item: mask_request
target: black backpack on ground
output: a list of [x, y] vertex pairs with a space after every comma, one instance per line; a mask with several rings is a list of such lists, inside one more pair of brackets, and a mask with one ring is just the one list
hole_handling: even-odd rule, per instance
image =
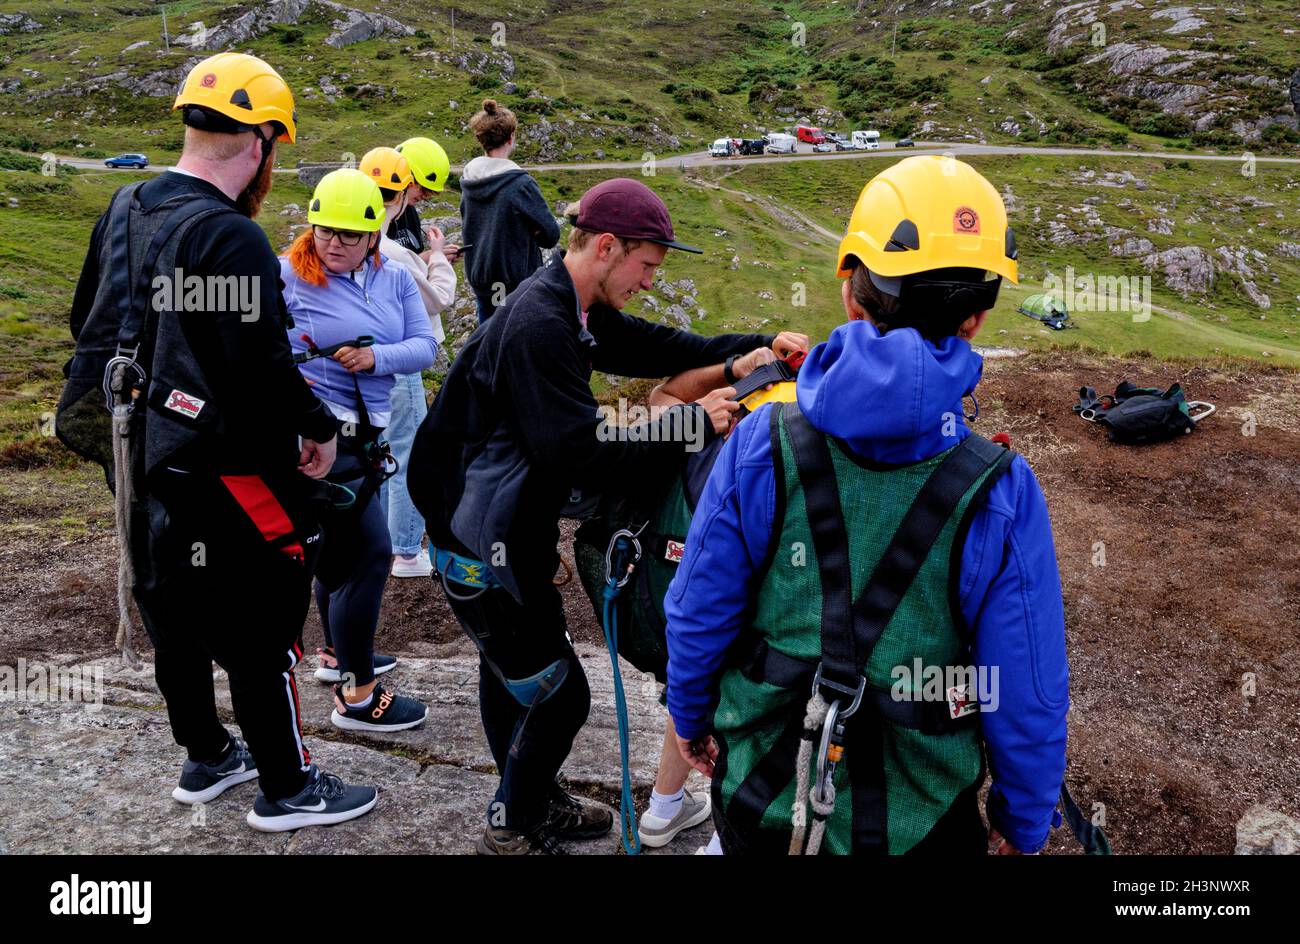
[[[1193, 432], [1198, 421], [1213, 413], [1216, 408], [1211, 404], [1199, 401], [1188, 401], [1179, 383], [1164, 391], [1157, 388], [1140, 388], [1125, 380], [1117, 386], [1114, 395], [1098, 395], [1093, 387], [1080, 387], [1078, 402], [1071, 409], [1082, 418], [1108, 428], [1110, 442], [1134, 445], [1155, 443]], [[1202, 410], [1193, 414], [1193, 409]]]

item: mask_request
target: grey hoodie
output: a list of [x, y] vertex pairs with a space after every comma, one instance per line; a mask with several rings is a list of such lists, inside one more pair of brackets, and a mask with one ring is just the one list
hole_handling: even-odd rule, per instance
[[504, 287], [496, 296], [497, 303], [542, 264], [541, 250], [555, 245], [559, 239], [559, 228], [535, 180], [511, 160], [481, 156], [467, 163], [461, 178], [461, 213], [463, 224], [462, 241], [467, 247], [465, 277], [476, 294], [490, 309], [496, 283]]

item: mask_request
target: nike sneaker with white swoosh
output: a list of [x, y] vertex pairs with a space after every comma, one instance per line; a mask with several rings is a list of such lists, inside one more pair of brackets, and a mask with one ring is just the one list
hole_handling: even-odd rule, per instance
[[207, 803], [231, 787], [258, 778], [258, 772], [254, 761], [244, 741], [238, 737], [231, 737], [233, 748], [227, 758], [219, 764], [210, 765], [190, 760], [185, 761], [178, 786], [172, 792], [173, 799], [183, 803], [190, 804]]
[[316, 825], [332, 825], [362, 816], [376, 806], [377, 790], [373, 787], [348, 786], [336, 775], [321, 772], [313, 763], [309, 768], [308, 783], [298, 795], [271, 802], [260, 792], [247, 816], [247, 822], [255, 829], [266, 832], [279, 832]]

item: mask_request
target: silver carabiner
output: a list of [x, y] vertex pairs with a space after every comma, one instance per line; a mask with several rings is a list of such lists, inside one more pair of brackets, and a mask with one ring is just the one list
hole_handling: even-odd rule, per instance
[[825, 803], [827, 799], [825, 787], [834, 773], [834, 767], [827, 770], [832, 735], [836, 727], [841, 723], [840, 710], [840, 700], [835, 700], [830, 703], [822, 728], [820, 743], [817, 758], [817, 775], [814, 787], [814, 798], [819, 803]]
[[[639, 562], [642, 556], [642, 548], [638, 537], [648, 524], [648, 520], [634, 532], [626, 528], [615, 531], [611, 537], [605, 557], [605, 581], [608, 586], [611, 582], [616, 589], [621, 588], [627, 584], [635, 567]], [[613, 558], [619, 539], [625, 537], [630, 539], [634, 552], [631, 561], [621, 577], [617, 582], [613, 582]]]

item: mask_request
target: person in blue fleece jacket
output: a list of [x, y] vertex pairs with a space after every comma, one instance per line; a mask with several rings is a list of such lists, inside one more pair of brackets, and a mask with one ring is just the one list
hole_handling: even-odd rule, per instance
[[[865, 187], [839, 255], [847, 322], [811, 351], [797, 378], [797, 405], [809, 422], [869, 468], [894, 467], [930, 459], [972, 434], [962, 422], [962, 403], [982, 378], [982, 358], [970, 346], [995, 298], [1000, 277], [950, 266], [952, 257], [1015, 278], [1014, 245], [1000, 196], [975, 170], [950, 158], [918, 156], [887, 170]], [[982, 671], [998, 670], [998, 703], [979, 712], [992, 778], [986, 811], [998, 853], [1040, 851], [1053, 825], [1065, 767], [1068, 678], [1061, 590], [1047, 505], [1029, 464], [1018, 455], [975, 513], [960, 553], [958, 593], [961, 615], [972, 632], [972, 663]], [[719, 680], [729, 648], [752, 623], [759, 590], [768, 576], [769, 543], [782, 522], [776, 519], [777, 493], [785, 487], [774, 469], [769, 425], [771, 405], [765, 405], [738, 425], [714, 466], [689, 530], [684, 560], [667, 596], [668, 704], [683, 755], [695, 768], [712, 777], [719, 747], [712, 737], [715, 714], [738, 707], [719, 702]], [[969, 805], [978, 824], [973, 790]], [[723, 846], [716, 834], [709, 852]]]

